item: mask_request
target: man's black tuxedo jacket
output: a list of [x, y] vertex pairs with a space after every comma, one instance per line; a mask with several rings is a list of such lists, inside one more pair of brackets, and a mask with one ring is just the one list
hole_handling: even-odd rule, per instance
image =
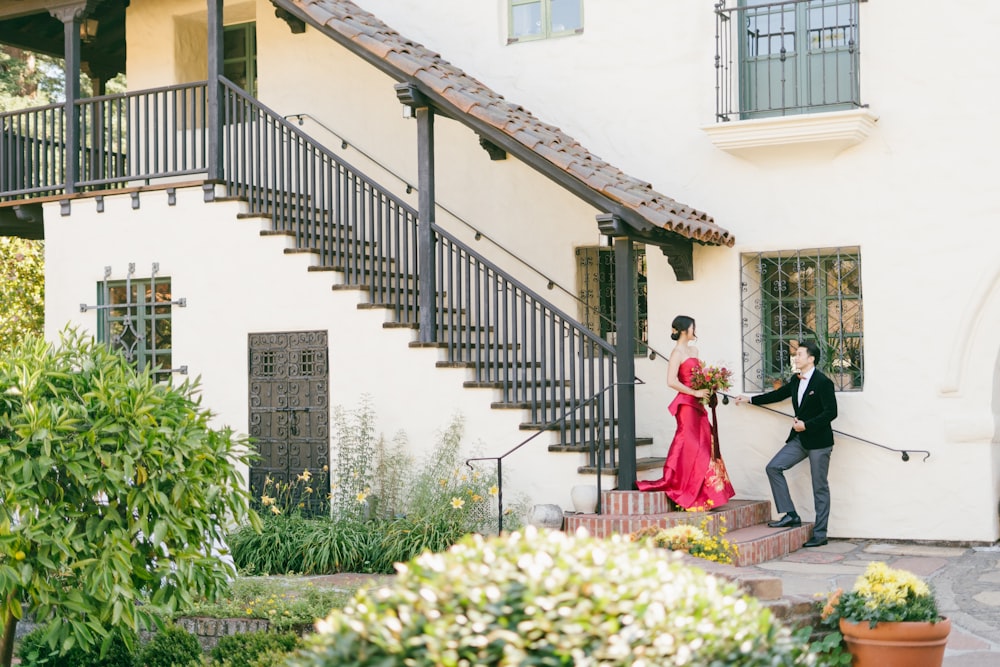
[[791, 430], [786, 442], [798, 435], [804, 449], [820, 449], [833, 446], [834, 440], [831, 423], [837, 416], [837, 405], [834, 385], [831, 379], [816, 369], [809, 380], [800, 406], [798, 399], [799, 379], [796, 375], [777, 389], [751, 398], [751, 402], [756, 405], [768, 404], [791, 398], [795, 416], [805, 423], [805, 430], [799, 433]]

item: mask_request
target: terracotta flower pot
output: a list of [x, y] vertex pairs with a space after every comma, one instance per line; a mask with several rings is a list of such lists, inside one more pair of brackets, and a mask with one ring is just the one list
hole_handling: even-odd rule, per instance
[[924, 622], [881, 622], [871, 629], [868, 622], [855, 623], [841, 619], [839, 625], [848, 649], [853, 657], [852, 667], [941, 667], [947, 640], [951, 627], [950, 619], [943, 618], [936, 623]]

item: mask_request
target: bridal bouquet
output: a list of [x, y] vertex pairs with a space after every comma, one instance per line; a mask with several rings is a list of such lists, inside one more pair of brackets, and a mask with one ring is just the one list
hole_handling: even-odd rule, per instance
[[711, 392], [704, 398], [699, 399], [701, 403], [708, 405], [712, 397], [715, 392], [729, 389], [731, 386], [731, 378], [732, 372], [725, 367], [718, 367], [706, 365], [700, 360], [698, 364], [692, 371], [691, 378], [691, 388], [696, 390], [703, 389], [707, 389]]

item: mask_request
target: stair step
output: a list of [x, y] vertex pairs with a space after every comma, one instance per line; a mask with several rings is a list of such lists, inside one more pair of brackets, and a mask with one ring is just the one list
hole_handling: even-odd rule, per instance
[[772, 528], [766, 525], [771, 518], [771, 502], [764, 500], [732, 500], [722, 507], [706, 512], [671, 511], [674, 506], [664, 494], [633, 491], [602, 491], [602, 514], [579, 514], [567, 513], [564, 528], [569, 533], [583, 526], [594, 536], [606, 537], [612, 534], [628, 534], [652, 526], [669, 527], [684, 523], [700, 526], [702, 520], [707, 518], [706, 528], [710, 534], [717, 534], [725, 527], [725, 538], [738, 549], [733, 565], [740, 567], [755, 565], [781, 557], [801, 548], [812, 534], [813, 523], [806, 523], [794, 528]]
[[764, 523], [757, 525], [731, 530], [724, 536], [738, 548], [738, 554], [733, 563], [739, 567], [758, 564], [784, 556], [801, 548], [812, 535], [814, 523], [803, 523], [800, 527], [788, 528], [771, 528]]
[[463, 386], [467, 388], [488, 388], [501, 390], [505, 388], [517, 387], [521, 388], [534, 387], [553, 386], [557, 384], [564, 386], [570, 386], [570, 380], [556, 381], [545, 379], [540, 380], [512, 382], [514, 381], [486, 380], [472, 380], [464, 382]]
[[[724, 527], [727, 532], [725, 538], [732, 541], [731, 534], [739, 530], [756, 526], [770, 519], [770, 501], [734, 500], [715, 510], [707, 512], [670, 511], [651, 513], [610, 513], [610, 509], [635, 511], [644, 504], [656, 503], [652, 500], [629, 498], [627, 494], [637, 494], [641, 492], [613, 492], [602, 492], [602, 498], [617, 502], [617, 506], [609, 506], [609, 511], [601, 514], [566, 514], [565, 529], [568, 533], [584, 526], [593, 536], [607, 537], [613, 534], [630, 534], [642, 529], [654, 526], [666, 528], [682, 524], [700, 525], [706, 519], [706, 529], [710, 534], [718, 535]], [[660, 496], [666, 501], [666, 495], [652, 493], [644, 495]], [[621, 494], [617, 499], [609, 494]]]
[[[591, 450], [591, 443], [565, 444], [559, 443], [550, 445], [549, 444], [548, 451], [557, 452], [567, 452], [586, 453]], [[637, 470], [658, 469], [663, 468], [665, 457], [645, 457], [636, 459]], [[649, 437], [638, 437], [634, 439], [636, 447], [653, 445], [653, 438]], [[611, 474], [612, 469], [617, 475], [617, 467], [612, 468], [602, 467], [602, 474], [606, 473]], [[596, 474], [596, 467], [591, 470], [578, 469], [578, 472], [585, 473], [592, 473]]]
[[[636, 460], [636, 470], [661, 470], [665, 462], [665, 457], [643, 457]], [[598, 474], [597, 466], [579, 466], [577, 472], [580, 474]], [[601, 469], [601, 474], [618, 475], [619, 466], [603, 466]], [[628, 492], [632, 494], [637, 492]]]
[[437, 361], [435, 367], [444, 368], [464, 368], [468, 369], [483, 368], [504, 368], [527, 369], [531, 366], [539, 367], [541, 362], [527, 363], [529, 362], [513, 361], [506, 362], [500, 361], [483, 361], [479, 362], [473, 361]]
[[[566, 428], [589, 428], [603, 424], [617, 424], [619, 420], [575, 419], [567, 419], [566, 424]], [[548, 422], [543, 423], [537, 422], [522, 422], [519, 427], [520, 430], [548, 430], [553, 431], [562, 430], [562, 426], [558, 424], [547, 427]]]

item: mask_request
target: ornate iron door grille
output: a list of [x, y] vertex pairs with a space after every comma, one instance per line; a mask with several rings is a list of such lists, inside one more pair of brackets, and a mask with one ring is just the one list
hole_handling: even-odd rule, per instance
[[250, 491], [259, 504], [264, 494], [278, 499], [278, 504], [260, 508], [264, 511], [286, 510], [297, 506], [305, 514], [329, 514], [329, 462], [330, 446], [328, 394], [329, 380], [327, 331], [309, 331], [305, 332], [257, 333], [249, 335], [249, 433], [260, 457], [250, 470]]

